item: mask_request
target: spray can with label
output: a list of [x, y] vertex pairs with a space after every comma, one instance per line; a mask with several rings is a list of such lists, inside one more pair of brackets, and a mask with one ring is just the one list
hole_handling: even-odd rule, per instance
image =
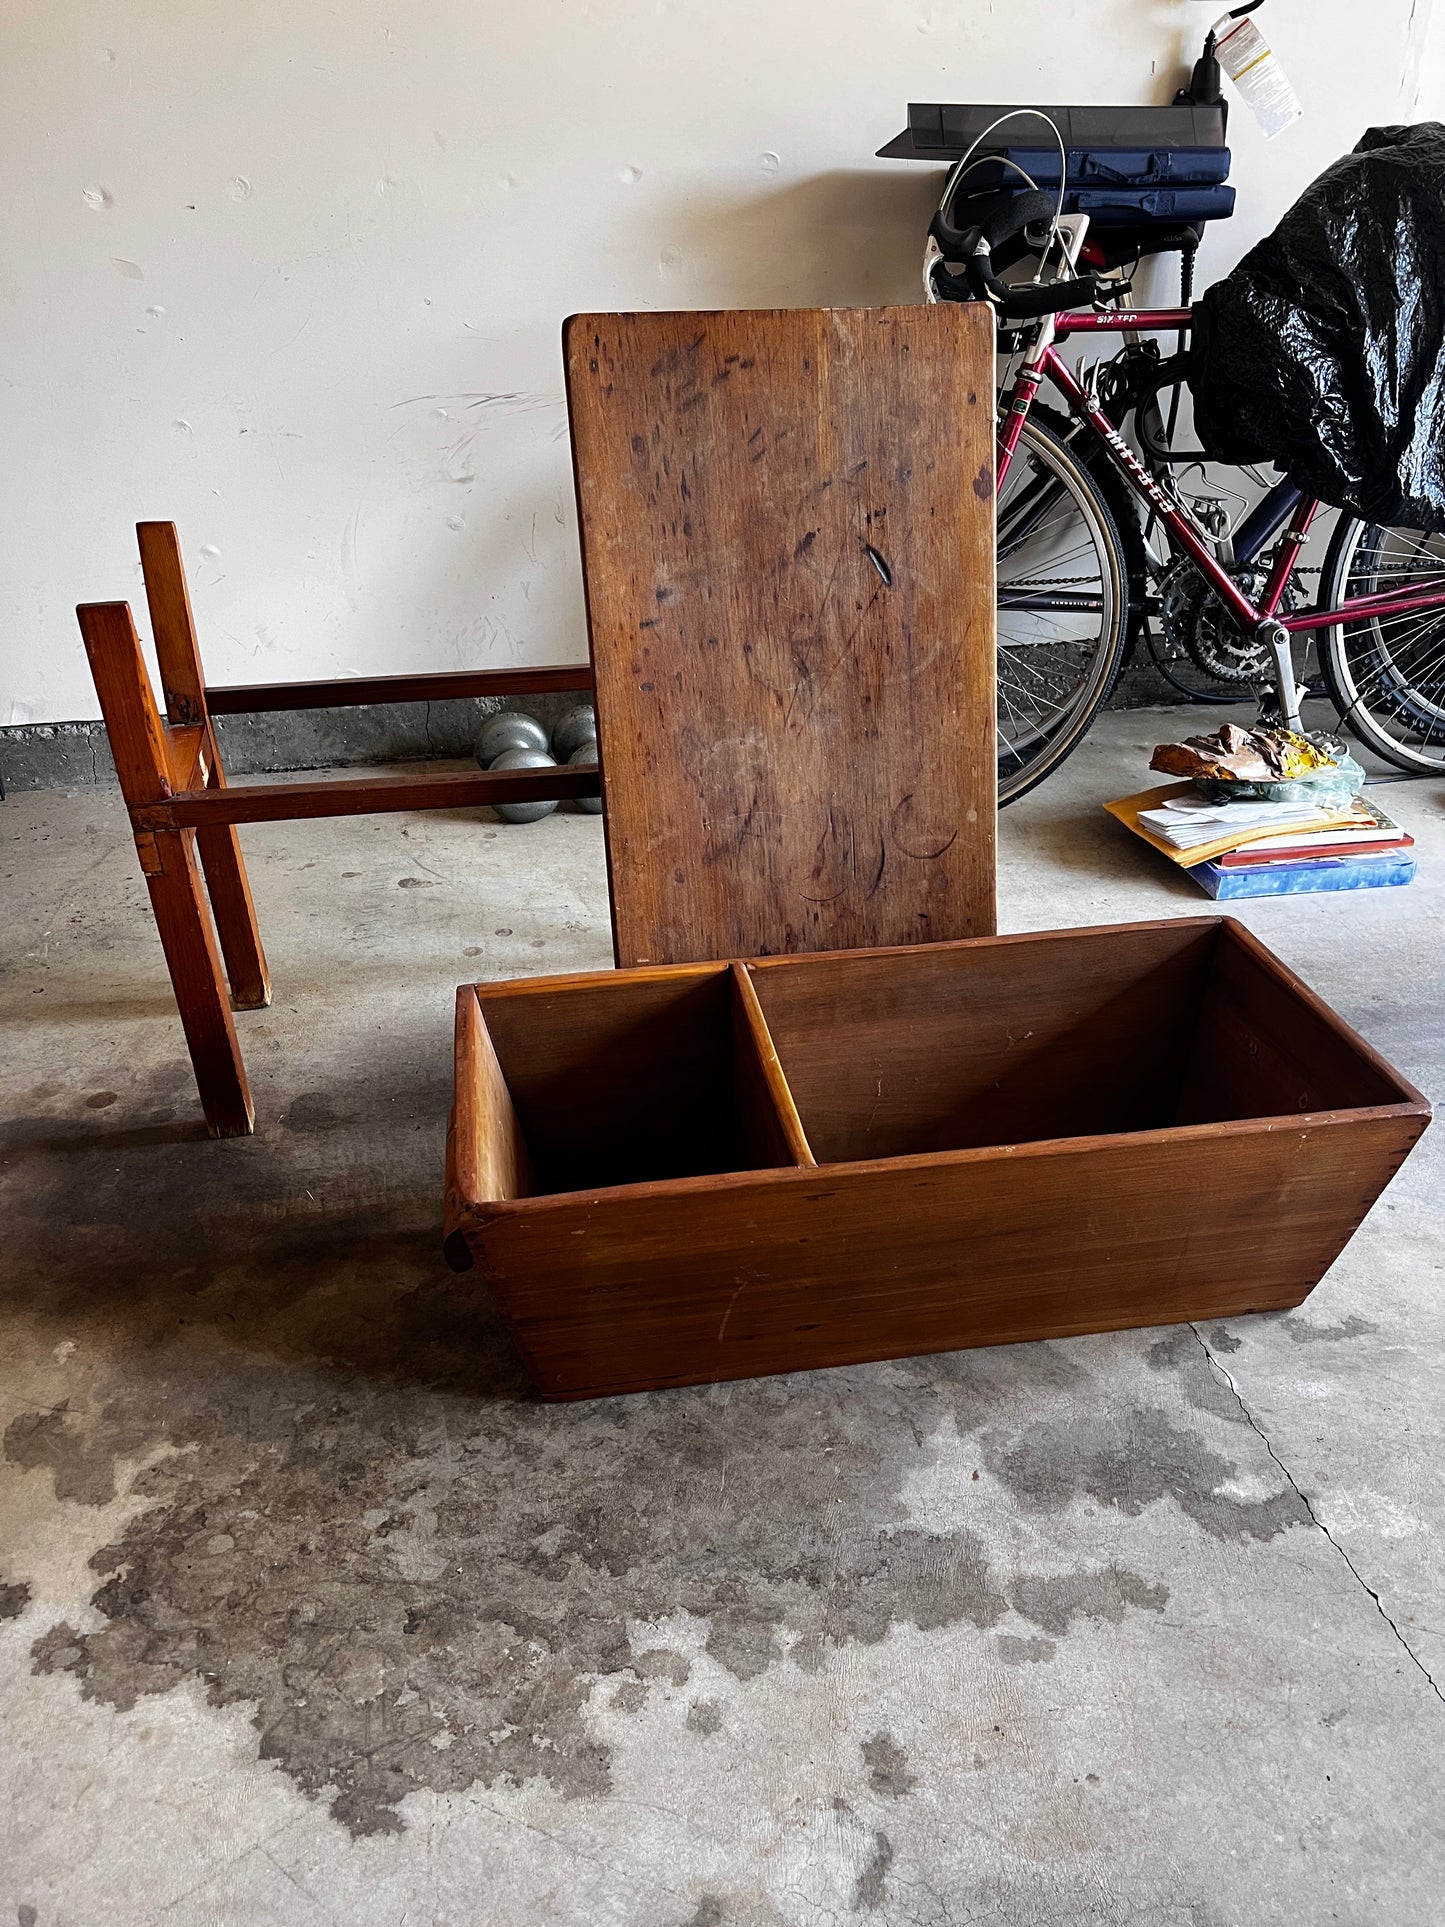
[[1252, 19], [1226, 14], [1212, 30], [1215, 56], [1251, 109], [1266, 138], [1273, 138], [1301, 117], [1304, 110], [1274, 52]]

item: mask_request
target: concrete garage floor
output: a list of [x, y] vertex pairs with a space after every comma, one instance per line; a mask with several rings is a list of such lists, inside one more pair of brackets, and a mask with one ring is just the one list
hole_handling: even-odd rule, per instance
[[[564, 1408], [533, 1403], [483, 1297], [441, 1267], [437, 1231], [455, 982], [609, 962], [600, 820], [567, 813], [525, 830], [462, 815], [262, 827], [244, 833], [278, 992], [272, 1010], [240, 1018], [261, 1127], [251, 1142], [208, 1142], [116, 794], [24, 794], [1, 805], [5, 1152], [0, 1370], [0, 1638], [4, 1647], [0, 1919], [26, 1923], [626, 1923], [628, 1927], [820, 1927], [857, 1918], [924, 1926], [1438, 1924], [1445, 1916], [1445, 1615], [1441, 1597], [1445, 1412], [1445, 1129], [1433, 1132], [1301, 1314], [982, 1352]], [[1429, 1094], [1445, 1090], [1445, 792], [1427, 783], [1389, 792], [1420, 842], [1423, 876], [1409, 891], [1244, 906], [1239, 914]], [[1199, 913], [1205, 901], [1095, 807], [1142, 781], [1148, 746], [1178, 718], [1111, 714], [1060, 777], [1001, 819], [1001, 906], [1005, 930]]]

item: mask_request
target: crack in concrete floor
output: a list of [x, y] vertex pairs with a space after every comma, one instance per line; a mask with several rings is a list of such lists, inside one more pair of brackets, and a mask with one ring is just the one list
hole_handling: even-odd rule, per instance
[[1191, 1323], [1189, 1327], [1214, 1372], [1218, 1374], [1238, 1403], [1240, 1411], [1291, 1488], [1296, 1493], [1312, 1524], [1320, 1531], [1342, 1560], [1362, 1590], [1372, 1601], [1379, 1615], [1441, 1703], [1445, 1705], [1445, 1694], [1384, 1605], [1380, 1592], [1365, 1579], [1349, 1553], [1320, 1518], [1308, 1494], [1303, 1490], [1250, 1409], [1230, 1371], [1215, 1355], [1197, 1326]]

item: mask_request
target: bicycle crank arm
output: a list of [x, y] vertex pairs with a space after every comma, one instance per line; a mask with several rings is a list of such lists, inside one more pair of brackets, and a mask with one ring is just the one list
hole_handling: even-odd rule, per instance
[[1274, 669], [1274, 682], [1279, 704], [1282, 728], [1298, 733], [1301, 729], [1300, 703], [1308, 693], [1307, 688], [1296, 683], [1295, 676], [1291, 634], [1279, 620], [1271, 620], [1261, 624], [1257, 633], [1259, 640], [1270, 652]]

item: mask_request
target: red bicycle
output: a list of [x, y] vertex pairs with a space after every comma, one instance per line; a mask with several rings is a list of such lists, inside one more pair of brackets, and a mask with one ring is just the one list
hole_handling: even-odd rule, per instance
[[[1151, 335], [1187, 336], [1192, 309], [1134, 309], [1125, 279], [1078, 275], [1088, 216], [1059, 217], [1053, 194], [1000, 194], [996, 210], [975, 227], [954, 229], [947, 218], [959, 170], [954, 169], [930, 233], [924, 276], [928, 300], [987, 300], [1000, 320], [1001, 342], [1019, 357], [1002, 393], [997, 450], [999, 802], [1011, 802], [1038, 784], [1075, 748], [1110, 693], [1135, 638], [1157, 622], [1201, 677], [1226, 698], [1252, 685], [1264, 717], [1297, 729], [1304, 688], [1296, 681], [1294, 638], [1316, 636], [1320, 675], [1342, 722], [1376, 754], [1409, 773], [1445, 774], [1445, 537], [1378, 525], [1341, 513], [1311, 599], [1300, 559], [1322, 505], [1285, 477], [1233, 526], [1217, 493], [1185, 497], [1174, 470], [1207, 459], [1204, 451], [1175, 452], [1159, 398], [1187, 381], [1187, 356], [1162, 357]], [[1057, 279], [1010, 285], [994, 271], [993, 252], [1026, 233], [1041, 265], [1056, 254]], [[1071, 337], [1123, 335], [1125, 344], [1114, 359], [1072, 368], [1058, 350]], [[1062, 401], [1062, 410], [1037, 400], [1047, 383]], [[1137, 451], [1120, 430], [1132, 410]]]

